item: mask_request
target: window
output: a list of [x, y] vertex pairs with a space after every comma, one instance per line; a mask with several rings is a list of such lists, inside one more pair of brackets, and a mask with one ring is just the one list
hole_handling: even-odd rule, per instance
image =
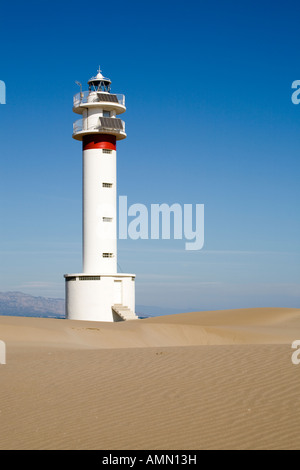
[[109, 154], [113, 153], [112, 152], [112, 150], [108, 149], [102, 149], [102, 153]]
[[97, 280], [101, 280], [101, 277], [99, 276], [79, 276], [79, 280], [82, 281]]
[[103, 113], [103, 117], [109, 117], [107, 118], [111, 117], [111, 115], [110, 111], [105, 111], [104, 109]]
[[102, 183], [102, 187], [107, 188], [112, 188], [113, 184], [112, 186], [112, 183]]
[[113, 258], [114, 254], [113, 256], [113, 253], [102, 253], [102, 257], [105, 258]]
[[103, 222], [112, 222], [113, 219], [110, 217], [103, 217], [102, 220], [103, 218]]

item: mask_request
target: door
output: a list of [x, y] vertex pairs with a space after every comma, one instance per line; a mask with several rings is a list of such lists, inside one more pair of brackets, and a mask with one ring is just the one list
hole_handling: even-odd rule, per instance
[[114, 283], [114, 304], [122, 304], [122, 281], [118, 280], [115, 280]]

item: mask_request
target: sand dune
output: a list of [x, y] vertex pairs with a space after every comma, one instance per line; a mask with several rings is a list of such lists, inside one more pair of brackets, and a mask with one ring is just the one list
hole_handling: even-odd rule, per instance
[[114, 323], [90, 322], [53, 319], [0, 316], [0, 339], [15, 344], [46, 345], [82, 348], [126, 348], [204, 345], [241, 344], [285, 344], [293, 342], [298, 328], [300, 337], [300, 309], [263, 308], [261, 309], [249, 309], [206, 312], [196, 312], [151, 318], [135, 321]]
[[114, 324], [37, 318], [0, 317], [0, 339], [7, 343], [7, 365], [0, 365], [0, 449], [175, 449], [296, 449], [300, 447], [300, 438], [297, 430], [300, 423], [300, 366], [293, 365], [291, 343], [300, 337], [300, 309], [247, 309], [212, 312], [196, 312]]

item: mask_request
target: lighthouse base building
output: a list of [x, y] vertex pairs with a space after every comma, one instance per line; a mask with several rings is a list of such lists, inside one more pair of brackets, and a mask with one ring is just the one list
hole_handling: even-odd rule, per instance
[[108, 275], [106, 274], [90, 275], [82, 273], [79, 274], [69, 274], [65, 275], [66, 285], [66, 318], [75, 320], [105, 321], [110, 322], [137, 319], [135, 312], [135, 276], [131, 274], [122, 274]]
[[83, 273], [65, 274], [66, 298], [66, 318], [74, 320], [105, 321], [110, 322], [137, 319], [135, 312], [135, 274], [117, 273], [117, 179], [116, 175], [117, 159], [116, 145], [118, 141], [126, 138], [125, 124], [118, 116], [126, 111], [124, 95], [111, 94], [110, 89], [111, 81], [103, 76], [99, 68], [98, 74], [88, 81], [89, 90], [85, 92], [81, 91], [73, 98], [73, 111], [83, 117], [73, 124], [73, 138], [82, 142], [83, 170]]

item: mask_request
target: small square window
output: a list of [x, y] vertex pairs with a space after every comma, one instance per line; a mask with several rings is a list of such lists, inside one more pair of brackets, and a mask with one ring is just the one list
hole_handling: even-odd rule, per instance
[[102, 153], [109, 154], [113, 153], [112, 152], [112, 150], [108, 149], [102, 149]]
[[112, 183], [102, 183], [102, 187], [107, 188], [112, 188], [113, 184], [112, 186]]
[[105, 111], [104, 109], [103, 113], [103, 117], [110, 118], [111, 116], [111, 115], [110, 111]]

